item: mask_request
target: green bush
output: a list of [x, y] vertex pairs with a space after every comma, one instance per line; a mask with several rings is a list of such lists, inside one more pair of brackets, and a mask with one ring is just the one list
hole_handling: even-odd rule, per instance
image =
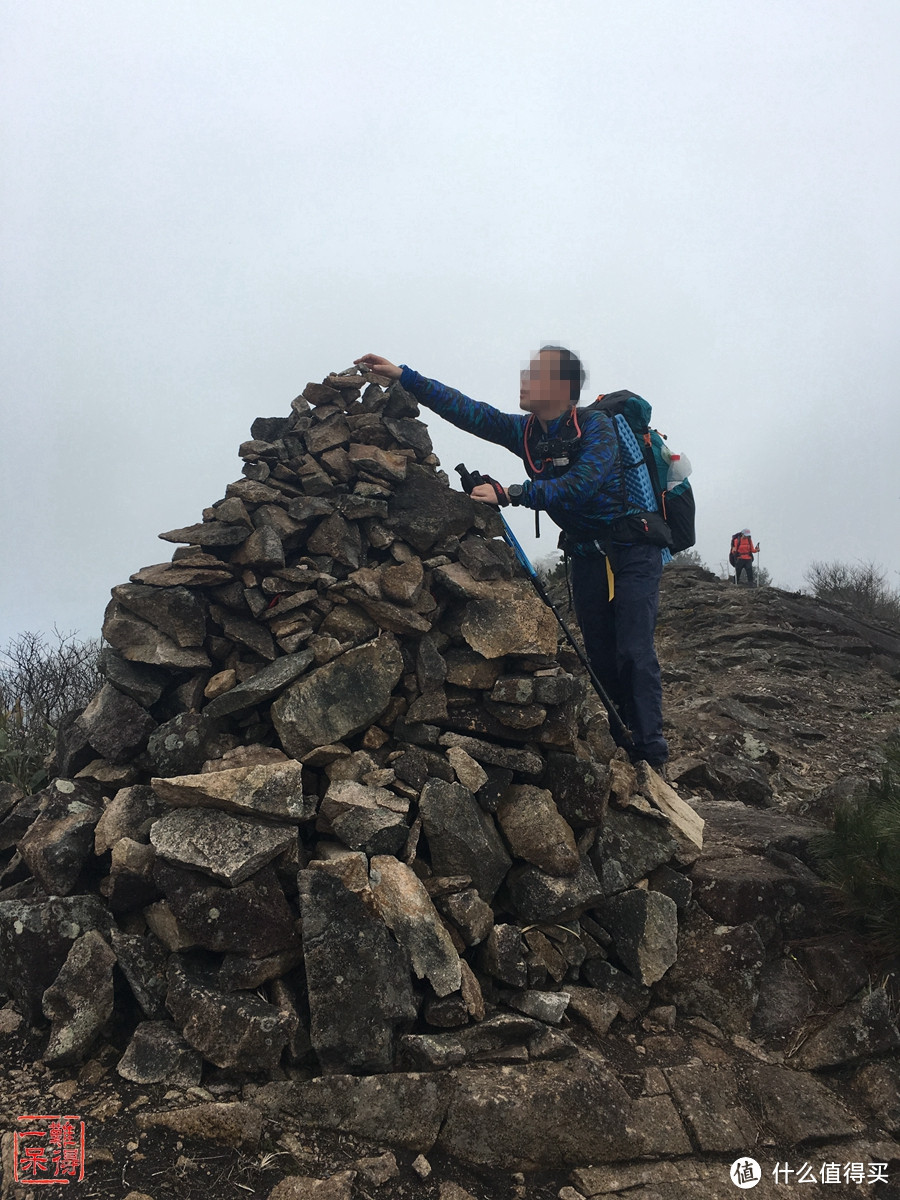
[[46, 782], [45, 762], [54, 749], [59, 722], [68, 713], [83, 707], [97, 691], [101, 682], [98, 666], [100, 644], [98, 640], [82, 641], [54, 630], [54, 641], [47, 641], [43, 635], [25, 632], [11, 641], [0, 653], [0, 781], [11, 783], [28, 793], [37, 790]]
[[860, 924], [875, 951], [888, 955], [900, 954], [900, 735], [888, 742], [885, 752], [886, 758], [881, 779], [836, 809], [832, 829], [812, 846], [822, 874], [831, 887], [839, 910]]

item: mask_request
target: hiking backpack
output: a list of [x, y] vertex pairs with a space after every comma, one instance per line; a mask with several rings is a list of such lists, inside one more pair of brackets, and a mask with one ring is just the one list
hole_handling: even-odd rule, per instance
[[[663, 437], [648, 425], [652, 412], [650, 403], [626, 389], [601, 396], [583, 411], [598, 409], [611, 416], [617, 431], [625, 474], [642, 465], [646, 465], [660, 514], [668, 525], [672, 538], [671, 552], [676, 553], [695, 545], [695, 502], [689, 479], [685, 478], [668, 490], [667, 483], [670, 456]], [[633, 433], [642, 452], [642, 457], [635, 461], [627, 461], [619, 421], [624, 421]]]

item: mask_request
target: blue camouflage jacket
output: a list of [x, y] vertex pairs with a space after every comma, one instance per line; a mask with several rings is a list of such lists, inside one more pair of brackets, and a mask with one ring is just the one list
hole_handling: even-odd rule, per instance
[[[619, 442], [612, 419], [604, 412], [594, 410], [579, 413], [581, 432], [577, 458], [563, 475], [550, 479], [532, 478], [523, 482], [522, 505], [544, 512], [571, 538], [577, 541], [590, 541], [603, 536], [605, 524], [624, 513]], [[525, 432], [528, 415], [506, 413], [428, 378], [403, 365], [400, 383], [416, 400], [458, 427], [485, 440], [501, 445], [525, 461]], [[551, 437], [560, 431], [569, 416], [564, 414], [548, 426], [547, 435]]]

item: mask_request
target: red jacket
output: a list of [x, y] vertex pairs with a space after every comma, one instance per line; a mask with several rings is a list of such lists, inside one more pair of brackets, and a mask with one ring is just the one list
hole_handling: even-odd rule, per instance
[[752, 561], [753, 555], [759, 551], [758, 545], [753, 545], [752, 538], [745, 536], [735, 536], [732, 540], [732, 552], [735, 557], [743, 561]]

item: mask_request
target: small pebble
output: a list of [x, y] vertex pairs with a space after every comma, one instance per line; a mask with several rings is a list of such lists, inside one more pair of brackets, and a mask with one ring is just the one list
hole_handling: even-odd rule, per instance
[[425, 1156], [421, 1154], [412, 1162], [412, 1168], [422, 1181], [426, 1179], [432, 1174], [432, 1168], [429, 1162]]
[[400, 1173], [394, 1153], [388, 1152], [383, 1155], [376, 1157], [363, 1158], [354, 1163], [354, 1168], [366, 1183], [377, 1188]]
[[0, 1012], [0, 1033], [13, 1033], [18, 1029], [22, 1022], [22, 1017], [16, 1010], [7, 1004]]

